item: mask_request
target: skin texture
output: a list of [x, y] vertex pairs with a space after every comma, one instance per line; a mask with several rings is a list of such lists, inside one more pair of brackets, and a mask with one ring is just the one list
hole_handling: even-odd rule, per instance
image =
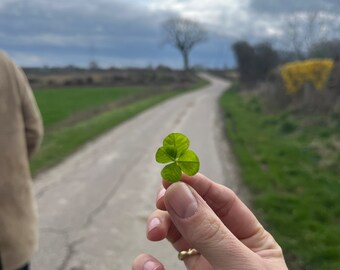
[[[147, 223], [147, 238], [151, 241], [160, 241], [166, 238], [178, 252], [191, 248], [195, 248], [202, 254], [188, 257], [183, 261], [188, 269], [202, 270], [217, 269], [229, 269], [247, 270], [274, 269], [279, 270], [287, 269], [281, 249], [272, 236], [263, 228], [254, 215], [236, 195], [233, 191], [226, 187], [215, 183], [200, 173], [191, 177], [183, 175], [181, 182], [170, 184], [165, 181], [157, 196], [156, 205], [158, 209], [151, 214]], [[141, 254], [134, 260], [132, 270], [163, 270], [164, 266], [153, 255]]]

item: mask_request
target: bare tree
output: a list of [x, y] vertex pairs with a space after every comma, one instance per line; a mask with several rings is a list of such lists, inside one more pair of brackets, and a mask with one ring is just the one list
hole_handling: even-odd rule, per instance
[[297, 13], [291, 15], [287, 20], [284, 28], [286, 35], [286, 41], [289, 49], [295, 52], [297, 58], [302, 59], [306, 56], [306, 54], [314, 44], [323, 41], [327, 39], [330, 33], [330, 29], [327, 18], [323, 16], [322, 12], [316, 11], [311, 12]]
[[183, 58], [184, 68], [186, 70], [190, 69], [189, 68], [189, 54], [192, 49], [195, 45], [204, 41], [207, 39], [207, 33], [200, 24], [194, 21], [187, 19], [177, 17], [175, 18], [171, 18], [163, 23], [163, 28], [165, 36], [164, 37], [164, 42], [169, 44], [173, 46], [181, 52]]

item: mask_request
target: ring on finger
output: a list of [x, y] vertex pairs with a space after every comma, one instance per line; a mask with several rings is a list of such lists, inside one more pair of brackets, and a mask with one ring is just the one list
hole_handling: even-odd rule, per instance
[[194, 248], [190, 248], [190, 249], [182, 251], [181, 250], [178, 254], [178, 259], [183, 261], [186, 258], [190, 256], [197, 255], [201, 254]]

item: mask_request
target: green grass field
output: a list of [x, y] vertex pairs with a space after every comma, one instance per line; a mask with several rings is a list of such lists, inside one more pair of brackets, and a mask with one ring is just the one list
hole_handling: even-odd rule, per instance
[[253, 193], [253, 207], [261, 219], [283, 248], [290, 269], [340, 269], [340, 154], [339, 148], [340, 136], [340, 123], [337, 117], [329, 118], [310, 116], [295, 116], [287, 112], [269, 114], [265, 112], [259, 98], [246, 93], [239, 94], [235, 85], [232, 90], [225, 93], [220, 101], [225, 114], [227, 133], [240, 166], [241, 176]]
[[74, 87], [69, 88], [39, 90], [34, 92], [38, 104], [44, 121], [44, 126], [48, 127], [68, 117], [77, 112], [81, 111], [111, 102], [128, 95], [134, 94], [145, 89], [141, 87], [84, 87], [80, 88]]
[[[116, 88], [80, 89], [72, 88], [53, 90], [36, 91], [35, 93], [39, 107], [40, 107], [46, 131], [43, 143], [39, 151], [33, 158], [31, 162], [31, 167], [33, 175], [37, 174], [40, 171], [56, 164], [73, 152], [88, 141], [148, 108], [167, 99], [175, 96], [204, 86], [208, 83], [203, 80], [198, 80], [197, 82], [185, 88], [171, 90], [167, 87], [156, 92], [151, 92], [142, 88], [132, 87]], [[82, 112], [94, 107], [103, 105], [108, 102], [118, 101], [124, 97], [138, 93], [140, 94], [128, 102], [105, 111], [101, 111], [86, 118], [82, 118], [71, 125], [62, 125], [55, 129], [49, 129], [76, 113]], [[141, 91], [146, 94], [140, 95]]]

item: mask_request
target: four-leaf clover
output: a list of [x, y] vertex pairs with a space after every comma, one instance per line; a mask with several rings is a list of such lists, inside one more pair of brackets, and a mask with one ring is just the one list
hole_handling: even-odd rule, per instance
[[163, 141], [163, 146], [158, 149], [156, 153], [156, 161], [163, 164], [170, 163], [165, 166], [161, 172], [163, 179], [172, 182], [176, 182], [180, 180], [183, 172], [190, 176], [195, 175], [199, 170], [200, 163], [198, 158], [196, 154], [192, 150], [188, 150], [190, 142], [188, 138], [184, 135], [180, 133], [170, 133]]

